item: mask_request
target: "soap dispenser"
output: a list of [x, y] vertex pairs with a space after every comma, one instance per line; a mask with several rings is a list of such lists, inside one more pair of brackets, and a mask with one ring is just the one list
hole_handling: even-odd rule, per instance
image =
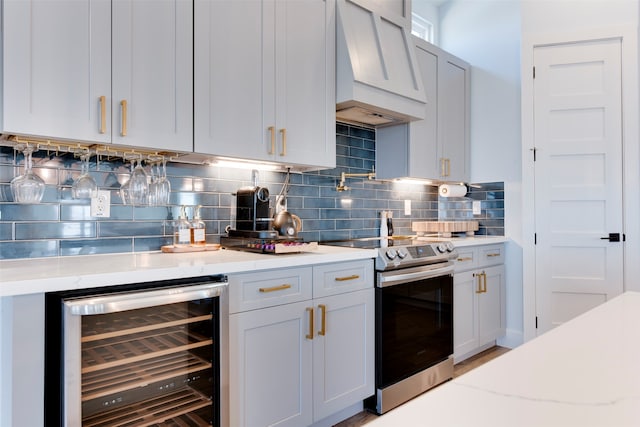
[[190, 224], [190, 241], [191, 245], [197, 246], [201, 246], [206, 244], [205, 224], [202, 220], [200, 214], [201, 205], [196, 205], [194, 212], [194, 217]]
[[185, 206], [183, 205], [181, 208], [180, 215], [177, 221], [175, 221], [174, 226], [173, 240], [174, 246], [179, 247], [189, 246], [191, 242], [190, 229], [190, 224], [187, 218]]

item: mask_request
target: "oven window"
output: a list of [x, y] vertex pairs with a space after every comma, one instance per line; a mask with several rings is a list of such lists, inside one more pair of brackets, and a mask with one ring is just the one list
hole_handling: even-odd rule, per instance
[[453, 354], [453, 279], [451, 275], [447, 275], [376, 289], [376, 303], [377, 307], [376, 326], [377, 388], [383, 388], [393, 384], [440, 362]]

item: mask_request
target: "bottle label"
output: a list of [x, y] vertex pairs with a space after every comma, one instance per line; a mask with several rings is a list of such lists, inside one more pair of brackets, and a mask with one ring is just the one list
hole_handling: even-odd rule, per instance
[[206, 241], [205, 234], [205, 230], [203, 229], [193, 229], [193, 243], [196, 244], [205, 244], [205, 239]]
[[178, 244], [190, 244], [190, 233], [189, 229], [180, 229], [178, 233]]

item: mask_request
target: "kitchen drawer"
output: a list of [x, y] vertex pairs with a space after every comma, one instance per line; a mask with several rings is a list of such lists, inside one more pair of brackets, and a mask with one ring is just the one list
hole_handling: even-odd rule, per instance
[[460, 248], [456, 248], [458, 255], [455, 262], [455, 272], [460, 272], [469, 270], [478, 267], [478, 254], [477, 247], [464, 247]]
[[494, 265], [504, 264], [504, 244], [497, 244], [493, 245], [482, 246], [478, 247], [478, 266], [483, 267], [487, 266]]
[[301, 267], [276, 270], [266, 270], [250, 273], [245, 273], [233, 275], [229, 275], [229, 313], [235, 313], [307, 300], [312, 299], [312, 267]]
[[369, 288], [373, 288], [373, 260], [358, 261], [319, 265], [313, 267], [313, 294], [314, 298], [327, 296]]

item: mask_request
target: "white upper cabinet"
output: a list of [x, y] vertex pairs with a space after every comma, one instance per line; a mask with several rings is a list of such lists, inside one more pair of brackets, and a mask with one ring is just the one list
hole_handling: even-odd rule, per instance
[[166, 0], [142, 1], [138, 0], [32, 1], [12, 1], [3, 2], [3, 132], [100, 143], [113, 143], [158, 149], [192, 151], [192, 80], [192, 2], [188, 0]]
[[468, 182], [470, 177], [469, 161], [470, 149], [469, 141], [470, 93], [470, 66], [465, 62], [431, 44], [414, 36], [417, 61], [419, 66], [427, 98], [425, 109], [425, 119], [407, 124], [380, 128], [377, 132], [377, 165], [376, 169], [377, 177], [382, 179], [403, 178], [431, 179], [441, 181]]
[[195, 152], [255, 160], [265, 160], [314, 168], [335, 168], [335, 2], [331, 0], [236, 1], [228, 0], [209, 1], [195, 0], [195, 117]]
[[193, 148], [193, 38], [192, 0], [118, 0], [113, 2], [113, 62], [112, 113], [113, 143], [164, 150], [190, 152]]
[[110, 116], [107, 112], [111, 105], [111, 0], [71, 1], [25, 1], [13, 0], [3, 2], [3, 94], [2, 129], [4, 133], [10, 133], [92, 141], [105, 143], [111, 141], [111, 131], [107, 121]]

